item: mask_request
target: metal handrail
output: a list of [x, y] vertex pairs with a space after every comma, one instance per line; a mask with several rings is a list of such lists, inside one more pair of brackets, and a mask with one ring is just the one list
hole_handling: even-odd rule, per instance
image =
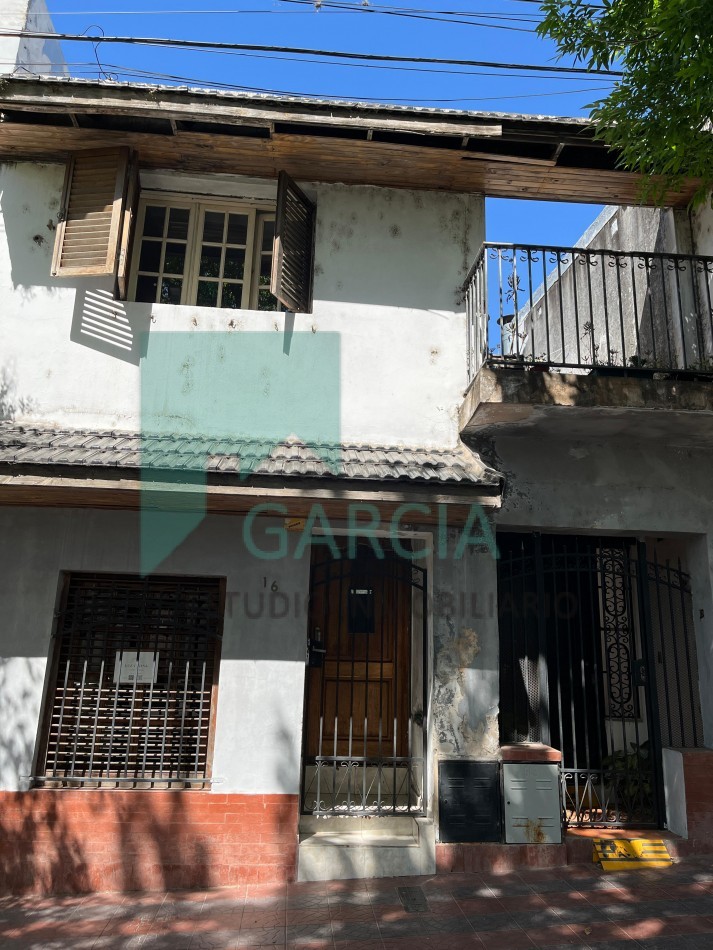
[[713, 257], [652, 251], [550, 245], [483, 242], [463, 286], [467, 315], [468, 372], [471, 380], [485, 361], [499, 356], [522, 364], [535, 363], [581, 371], [604, 367], [642, 371], [684, 371], [713, 376]]

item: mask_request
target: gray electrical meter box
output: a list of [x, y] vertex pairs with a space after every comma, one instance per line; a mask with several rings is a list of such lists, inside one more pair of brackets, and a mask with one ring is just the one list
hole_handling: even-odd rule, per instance
[[561, 843], [561, 814], [558, 764], [549, 763], [517, 763], [503, 762], [503, 775], [505, 839], [507, 843], [544, 844]]

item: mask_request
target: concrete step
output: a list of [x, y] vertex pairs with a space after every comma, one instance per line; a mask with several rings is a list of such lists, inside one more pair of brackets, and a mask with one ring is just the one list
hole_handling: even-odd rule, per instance
[[369, 818], [339, 817], [320, 819], [304, 815], [300, 822], [297, 881], [311, 881], [360, 878], [409, 876], [435, 873], [435, 835], [433, 822], [426, 818], [400, 817], [383, 817]]

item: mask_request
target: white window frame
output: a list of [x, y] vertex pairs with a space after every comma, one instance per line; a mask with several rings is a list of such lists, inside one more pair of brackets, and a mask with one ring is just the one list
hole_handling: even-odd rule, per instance
[[[139, 201], [132, 255], [129, 299], [135, 301], [142, 241], [144, 237], [145, 214], [148, 205], [189, 210], [189, 222], [186, 243], [186, 259], [182, 281], [180, 305], [199, 306], [196, 302], [198, 289], [203, 225], [205, 213], [210, 211], [248, 215], [248, 231], [245, 249], [245, 268], [242, 285], [241, 307], [235, 309], [258, 309], [259, 277], [263, 228], [265, 221], [276, 218], [276, 203], [262, 200], [240, 199], [159, 191], [142, 191]], [[162, 239], [161, 266], [163, 261], [167, 239]], [[224, 278], [207, 279], [222, 285]], [[234, 308], [210, 307], [214, 309], [229, 311]], [[163, 305], [160, 299], [152, 305]], [[223, 242], [222, 249], [230, 246]], [[162, 275], [165, 277], [181, 275]]]

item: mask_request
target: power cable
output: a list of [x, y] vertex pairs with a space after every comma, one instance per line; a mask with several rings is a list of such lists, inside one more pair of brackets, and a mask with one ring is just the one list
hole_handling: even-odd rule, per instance
[[[465, 11], [379, 5], [350, 3], [337, 0], [287, 0], [275, 0], [279, 3], [288, 3], [312, 8], [308, 12], [319, 12], [325, 9], [339, 9], [351, 12], [370, 13], [388, 12], [398, 14], [423, 14], [436, 17], [452, 16], [490, 20], [500, 20], [536, 24], [542, 21], [539, 17], [489, 11]], [[166, 8], [149, 10], [88, 10], [54, 11], [51, 15], [53, 19], [57, 17], [98, 15], [111, 16], [202, 15], [215, 15], [226, 16], [230, 15], [284, 13], [285, 11], [270, 9], [227, 9], [172, 9]], [[6, 11], [0, 11], [0, 15], [8, 15]]]
[[[276, 55], [257, 53], [240, 53], [244, 58], [261, 59], [270, 61], [302, 63], [356, 69], [371, 69], [420, 74], [433, 74], [443, 76], [474, 76], [494, 78], [493, 73], [474, 69], [441, 69], [404, 65], [394, 65], [366, 63], [330, 61], [287, 55]], [[539, 81], [557, 81], [561, 82], [584, 81], [594, 83], [603, 81], [603, 77], [590, 76], [542, 75], [535, 78]], [[497, 74], [498, 79], [509, 78], [522, 80], [521, 73], [501, 73]]]
[[[224, 82], [217, 80], [206, 80], [172, 74], [167, 74], [110, 64], [106, 64], [106, 68], [134, 77], [167, 80], [185, 83], [203, 84], [213, 88], [245, 92], [303, 98], [328, 99], [381, 103], [383, 100], [373, 97], [340, 95], [316, 93], [301, 93], [291, 90], [271, 89]], [[505, 101], [564, 95], [580, 94], [608, 89], [603, 86], [594, 88], [548, 92], [484, 97], [424, 98], [409, 98], [397, 97], [399, 103], [468, 102]], [[92, 67], [91, 63], [83, 64]]]
[[[439, 65], [467, 66], [494, 69], [509, 69], [518, 71], [552, 73], [589, 76], [593, 75], [619, 77], [624, 75], [621, 71], [563, 66], [550, 66], [539, 64], [507, 63], [492, 61], [449, 59], [353, 52], [294, 47], [286, 47], [258, 44], [247, 44], [194, 40], [182, 40], [171, 38], [111, 36], [102, 38], [100, 42], [127, 45], [141, 45], [221, 52], [261, 52], [284, 53], [381, 62], [394, 62]], [[0, 37], [30, 38], [72, 42], [97, 42], [96, 38], [82, 35], [38, 31], [14, 30], [0, 31]]]
[[[269, 16], [304, 15], [325, 10], [342, 13], [365, 13], [414, 19], [451, 25], [459, 25], [525, 33], [534, 33], [533, 28], [510, 25], [515, 22], [538, 24], [540, 20], [533, 18], [527, 18], [469, 13], [460, 15], [455, 11], [430, 11], [417, 9], [363, 6], [337, 2], [339, 0], [317, 0], [317, 4], [310, 0], [279, 0], [280, 3], [300, 4], [312, 9], [299, 11], [267, 9], [219, 10], [182, 10], [126, 11], [68, 11], [64, 13], [52, 13], [53, 17], [76, 15], [93, 16], [129, 15], [133, 16], [160, 15], [244, 15], [252, 14]], [[469, 17], [467, 19], [452, 19], [459, 16]], [[491, 20], [505, 20], [506, 22], [488, 22]]]

